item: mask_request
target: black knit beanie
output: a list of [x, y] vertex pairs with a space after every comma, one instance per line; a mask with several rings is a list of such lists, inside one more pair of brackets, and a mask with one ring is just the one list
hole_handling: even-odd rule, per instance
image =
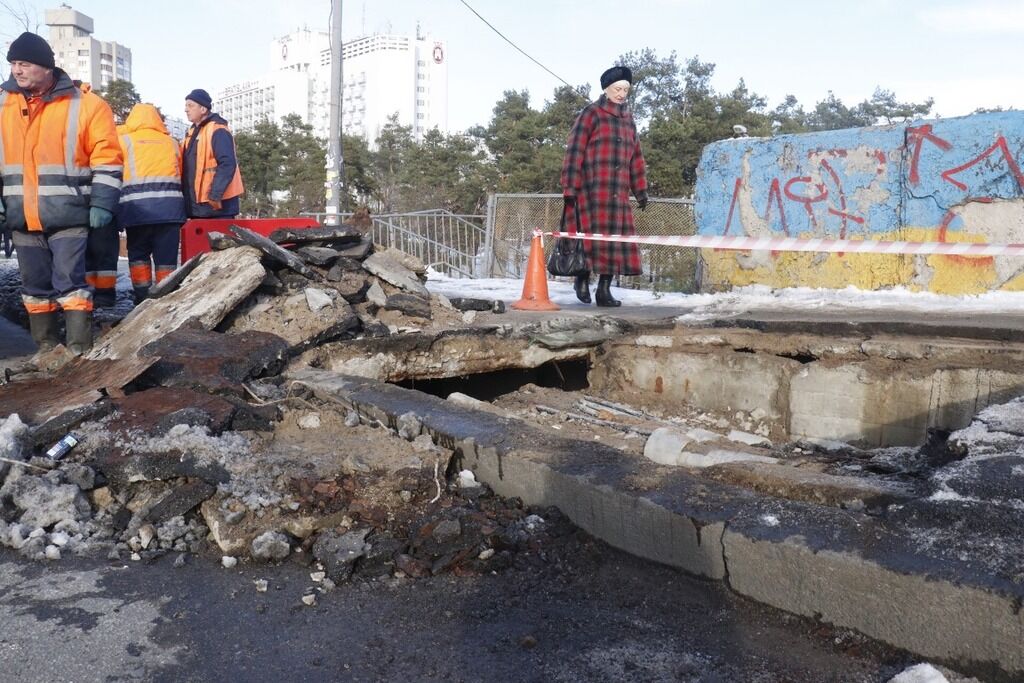
[[202, 89], [195, 89], [185, 96], [185, 100], [190, 100], [209, 110], [212, 110], [212, 99], [208, 92]]
[[628, 67], [622, 66], [615, 66], [605, 71], [601, 76], [600, 81], [602, 90], [616, 82], [624, 80], [632, 84], [632, 72]]
[[22, 61], [51, 69], [55, 68], [54, 53], [49, 44], [39, 35], [29, 32], [24, 32], [11, 43], [7, 55], [7, 62]]

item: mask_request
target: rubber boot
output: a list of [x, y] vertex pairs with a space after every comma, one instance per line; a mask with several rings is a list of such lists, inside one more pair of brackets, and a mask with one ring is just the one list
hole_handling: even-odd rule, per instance
[[596, 305], [602, 307], [616, 307], [621, 306], [621, 301], [614, 299], [610, 292], [610, 287], [612, 279], [612, 275], [600, 275], [596, 291]]
[[586, 304], [590, 304], [592, 300], [589, 288], [590, 272], [575, 277], [574, 286], [575, 293], [579, 301]]
[[133, 294], [134, 304], [137, 306], [144, 300], [149, 296], [150, 286], [133, 286]]
[[59, 327], [59, 317], [56, 311], [29, 314], [30, 333], [40, 352], [46, 352], [60, 344]]
[[92, 297], [94, 306], [100, 308], [112, 308], [116, 306], [116, 289], [95, 289]]
[[82, 355], [90, 350], [93, 344], [92, 311], [71, 310], [65, 311], [66, 333], [66, 348], [75, 355]]

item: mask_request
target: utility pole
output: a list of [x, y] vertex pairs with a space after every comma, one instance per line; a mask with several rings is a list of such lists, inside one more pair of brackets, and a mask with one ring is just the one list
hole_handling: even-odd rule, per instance
[[329, 142], [326, 163], [327, 167], [326, 182], [326, 211], [325, 224], [330, 225], [337, 225], [341, 222], [339, 213], [343, 210], [342, 201], [344, 190], [344, 168], [342, 139], [343, 131], [342, 108], [343, 104], [342, 23], [342, 0], [332, 0], [330, 41], [331, 45], [331, 78], [330, 97]]

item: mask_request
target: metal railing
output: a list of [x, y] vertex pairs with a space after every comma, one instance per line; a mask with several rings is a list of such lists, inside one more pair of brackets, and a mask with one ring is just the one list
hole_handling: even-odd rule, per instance
[[[372, 223], [371, 234], [376, 245], [387, 248], [392, 247], [418, 258], [425, 264], [448, 275], [458, 277], [485, 277], [488, 269], [486, 216], [455, 214], [445, 210], [435, 209], [414, 212], [394, 214], [383, 214], [371, 216]], [[310, 215], [322, 223], [327, 214], [315, 213]], [[340, 214], [343, 221], [353, 214]]]

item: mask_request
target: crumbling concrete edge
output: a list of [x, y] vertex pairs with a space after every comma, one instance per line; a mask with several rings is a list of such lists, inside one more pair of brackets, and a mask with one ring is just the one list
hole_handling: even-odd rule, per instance
[[[288, 378], [311, 388], [318, 397], [348, 406], [366, 419], [394, 428], [404, 412], [415, 411], [436, 442], [460, 454], [463, 464], [500, 495], [519, 498], [529, 505], [556, 506], [582, 529], [621, 550], [707, 578], [721, 580], [735, 593], [780, 609], [858, 631], [870, 637], [990, 680], [1019, 680], [1024, 674], [1024, 589], [1001, 581], [983, 582], [951, 579], [956, 567], [939, 576], [924, 565], [917, 571], [889, 566], [821, 533], [823, 524], [811, 524], [815, 538], [802, 537], [805, 526], [785, 519], [768, 533], [760, 533], [756, 521], [762, 512], [756, 496], [731, 498], [718, 515], [690, 509], [684, 500], [662, 493], [641, 495], [616, 488], [606, 460], [608, 447], [582, 444], [596, 451], [594, 468], [581, 467], [579, 460], [546, 463], [530, 454], [537, 447], [508, 436], [501, 422], [514, 422], [510, 431], [527, 428], [523, 423], [451, 404], [419, 392], [317, 370], [290, 372]], [[849, 535], [846, 527], [862, 527], [845, 511], [817, 510], [815, 514], [839, 517], [840, 535]], [[444, 409], [432, 413], [426, 404], [435, 402]], [[907, 557], [901, 554], [895, 564], [907, 564]], [[783, 506], [808, 507], [802, 504], [778, 503]], [[475, 413], [476, 420], [460, 413]]]

